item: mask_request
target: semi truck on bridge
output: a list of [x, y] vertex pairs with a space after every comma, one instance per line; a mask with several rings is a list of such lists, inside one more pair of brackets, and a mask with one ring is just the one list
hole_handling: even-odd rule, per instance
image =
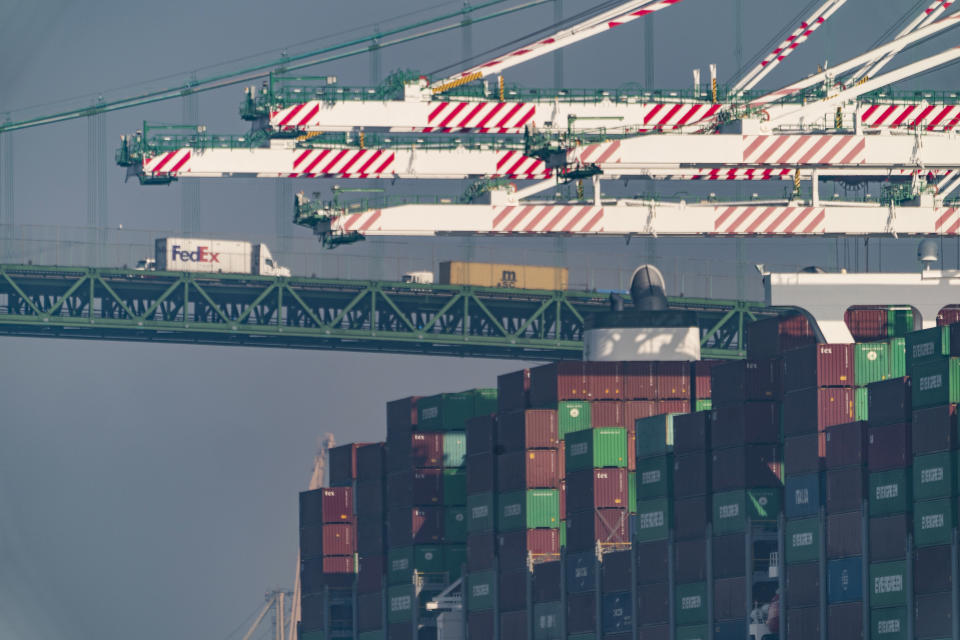
[[283, 277], [291, 277], [291, 272], [289, 268], [279, 265], [273, 258], [267, 245], [263, 243], [209, 239], [168, 237], [155, 240], [155, 257], [139, 260], [136, 270], [182, 271], [204, 273], [225, 273]]

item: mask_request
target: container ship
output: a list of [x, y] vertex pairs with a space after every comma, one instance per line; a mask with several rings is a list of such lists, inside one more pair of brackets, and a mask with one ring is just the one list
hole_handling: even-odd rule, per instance
[[909, 309], [867, 308], [849, 310], [847, 320], [857, 344], [819, 344], [805, 315], [766, 319], [749, 325], [746, 361], [565, 361], [505, 374], [490, 388], [404, 398], [387, 402], [385, 442], [342, 445], [329, 451], [330, 486], [300, 494], [301, 608], [299, 639], [418, 640], [708, 640], [935, 639], [957, 637], [957, 531], [958, 487], [956, 406], [960, 399], [960, 321], [957, 310], [944, 309], [935, 328], [916, 332]]

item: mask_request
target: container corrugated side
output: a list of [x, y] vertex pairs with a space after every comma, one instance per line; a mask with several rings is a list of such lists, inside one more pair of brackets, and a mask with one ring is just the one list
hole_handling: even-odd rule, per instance
[[570, 433], [591, 428], [591, 403], [588, 401], [562, 401], [557, 404], [558, 422], [558, 435], [560, 439], [565, 439]]
[[680, 584], [675, 587], [675, 619], [678, 626], [684, 625], [703, 624], [707, 622], [707, 585], [703, 582], [688, 584]]
[[787, 521], [785, 541], [786, 551], [786, 562], [790, 564], [812, 562], [819, 560], [820, 537], [822, 533], [818, 518], [807, 518]]
[[917, 363], [913, 366], [912, 379], [912, 405], [915, 410], [939, 405], [954, 404], [960, 402], [960, 358], [937, 358], [930, 361]]
[[876, 608], [905, 606], [909, 585], [906, 578], [906, 561], [899, 560], [890, 562], [872, 563], [869, 568], [870, 606]]
[[568, 434], [566, 441], [566, 468], [567, 472], [584, 469], [608, 467], [627, 467], [627, 445], [626, 430], [622, 428], [599, 428]]
[[920, 547], [950, 544], [952, 530], [956, 525], [956, 514], [957, 506], [955, 501], [951, 499], [939, 499], [928, 501], [914, 502], [914, 538], [915, 546]]
[[911, 477], [908, 469], [902, 468], [869, 474], [869, 484], [868, 495], [870, 516], [877, 516], [908, 512], [912, 500], [911, 489]]

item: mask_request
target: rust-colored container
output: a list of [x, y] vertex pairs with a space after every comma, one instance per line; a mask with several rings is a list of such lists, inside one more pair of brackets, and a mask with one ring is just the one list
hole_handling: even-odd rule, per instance
[[366, 445], [368, 443], [354, 443], [331, 448], [328, 453], [330, 486], [334, 487], [341, 486], [351, 486], [353, 482], [357, 479], [357, 452], [359, 448]]
[[792, 475], [802, 475], [819, 472], [824, 469], [825, 447], [825, 433], [812, 433], [804, 435], [788, 437], [784, 441], [784, 460], [786, 473]]
[[324, 556], [322, 563], [324, 574], [348, 574], [352, 576], [355, 572], [354, 555], [346, 556]]
[[[584, 369], [589, 397], [594, 400], [619, 400], [623, 398], [623, 377], [620, 362], [584, 362]], [[606, 426], [616, 426], [614, 425], [602, 425]]]
[[769, 400], [773, 401], [780, 400], [783, 394], [783, 359], [778, 357], [745, 361], [746, 373], [746, 392], [747, 400]]
[[496, 458], [493, 453], [486, 453], [473, 455], [467, 457], [467, 490], [468, 494], [474, 494], [490, 492], [494, 491], [496, 487], [496, 467], [495, 462]]
[[585, 593], [572, 593], [567, 595], [567, 616], [566, 629], [568, 634], [590, 633], [595, 631], [597, 623], [596, 616], [596, 592], [587, 592]]
[[835, 425], [856, 421], [856, 390], [852, 388], [808, 388], [802, 390], [787, 392], [784, 396], [782, 411], [784, 435], [788, 437], [821, 431]]
[[862, 421], [832, 426], [825, 431], [826, 457], [826, 469], [838, 469], [849, 466], [866, 466], [867, 460], [867, 423]]
[[467, 567], [469, 572], [474, 572], [492, 570], [494, 567], [494, 560], [498, 543], [497, 533], [490, 531], [488, 532], [472, 532], [468, 534], [466, 546], [467, 548]]
[[659, 415], [669, 413], [689, 413], [691, 409], [690, 401], [682, 399], [670, 399], [666, 400], [658, 400], [656, 403], [655, 415]]
[[539, 450], [518, 451], [497, 456], [497, 490], [502, 492], [536, 488], [559, 488], [560, 474], [558, 455], [556, 450], [543, 449]]
[[867, 386], [868, 392], [868, 419], [871, 426], [880, 426], [911, 421], [912, 403], [912, 393], [911, 382], [909, 378], [895, 378], [888, 380], [872, 383]]
[[591, 425], [592, 428], [608, 427], [622, 427], [626, 426], [625, 422], [624, 407], [622, 402], [614, 401], [595, 401], [591, 403], [590, 411]]
[[669, 619], [671, 593], [667, 582], [639, 586], [637, 590], [637, 620], [639, 625], [656, 625], [668, 623]]
[[694, 497], [674, 500], [674, 523], [675, 539], [680, 540], [702, 538], [705, 534], [706, 525], [710, 518], [711, 503], [710, 496], [698, 496]]
[[712, 372], [713, 368], [720, 365], [720, 361], [696, 361], [691, 364], [691, 389], [693, 393], [693, 398], [698, 399], [708, 399], [712, 397]]
[[702, 538], [696, 538], [688, 540], [680, 540], [675, 543], [674, 566], [676, 582], [687, 583], [700, 582], [706, 580], [707, 575], [706, 568], [706, 549], [708, 541]]
[[585, 374], [584, 363], [580, 361], [561, 361], [530, 369], [530, 388], [529, 395], [531, 407], [540, 408], [556, 409], [558, 402], [564, 400], [588, 400], [589, 396]]
[[853, 344], [819, 344], [812, 346], [785, 352], [783, 360], [783, 378], [785, 390], [789, 392], [812, 387], [851, 387], [855, 385]]
[[386, 464], [385, 457], [386, 443], [374, 443], [361, 446], [357, 451], [357, 475], [358, 483], [366, 483], [371, 482], [382, 483], [386, 472]]
[[887, 318], [888, 312], [886, 308], [866, 307], [851, 307], [844, 313], [844, 321], [856, 342], [867, 342], [883, 340], [887, 338]]
[[567, 547], [571, 552], [584, 551], [594, 549], [598, 540], [601, 544], [629, 542], [629, 511], [625, 508], [618, 509], [600, 509], [567, 513], [567, 532], [566, 539]]
[[443, 469], [419, 469], [414, 472], [412, 477], [413, 495], [413, 504], [419, 506], [431, 506], [443, 504]]
[[775, 443], [779, 442], [780, 422], [780, 409], [778, 403], [762, 401], [763, 402], [750, 402], [713, 409], [712, 414], [711, 447], [715, 449], [754, 443]]
[[868, 485], [865, 468], [860, 467], [854, 467], [845, 469], [826, 471], [826, 510], [828, 514], [842, 513], [861, 510]]
[[960, 307], [953, 306], [943, 307], [938, 314], [937, 319], [937, 326], [946, 326], [952, 324], [960, 323]]
[[443, 432], [414, 432], [411, 437], [412, 466], [418, 468], [442, 468], [443, 464]]
[[326, 524], [322, 526], [323, 546], [323, 555], [353, 555], [356, 551], [355, 524], [351, 523], [339, 523], [337, 524]]
[[668, 582], [669, 566], [668, 540], [636, 543], [636, 559], [637, 565], [635, 574], [638, 585], [643, 585]]
[[567, 509], [572, 512], [576, 512], [596, 508], [622, 508], [628, 506], [629, 498], [628, 471], [624, 468], [607, 468], [603, 469], [590, 469], [572, 472], [566, 477], [567, 495]]
[[356, 490], [356, 504], [357, 513], [359, 518], [382, 518], [385, 508], [385, 486], [383, 482], [366, 482], [358, 484]]
[[678, 399], [685, 399], [689, 402], [690, 394], [689, 364], [684, 362], [655, 362], [654, 366], [657, 388], [657, 399], [661, 400]]
[[506, 532], [498, 534], [497, 548], [500, 560], [499, 566], [501, 571], [521, 570], [527, 567], [528, 558], [532, 558], [536, 562], [559, 560], [560, 548], [559, 529], [540, 528]]
[[635, 429], [627, 428], [627, 470], [632, 473], [636, 471], [637, 467], [637, 449]]
[[[557, 414], [556, 410], [539, 409], [522, 411], [499, 415], [497, 437], [498, 451], [507, 452], [513, 452], [529, 449], [553, 449], [557, 447], [559, 442]], [[617, 405], [620, 403], [609, 403]]]
[[674, 425], [674, 453], [679, 454], [710, 449], [711, 411], [702, 411], [694, 413], [675, 416], [673, 421]]
[[957, 448], [958, 440], [957, 427], [957, 405], [950, 404], [916, 410], [912, 412], [912, 438], [914, 456], [952, 450]]
[[524, 369], [498, 376], [497, 381], [497, 390], [498, 414], [524, 410], [529, 407], [530, 369]]
[[657, 400], [657, 382], [654, 369], [654, 362], [626, 362], [622, 364], [621, 373], [623, 379], [624, 393], [624, 400]]
[[405, 508], [391, 509], [388, 516], [388, 534], [389, 546], [393, 548], [408, 546], [412, 544], [429, 544], [441, 541], [443, 534], [443, 507], [416, 507], [414, 508]]
[[[743, 446], [714, 450], [712, 456], [712, 491], [717, 492], [757, 488], [778, 488], [782, 486], [782, 454], [779, 446], [774, 444], [751, 444]], [[678, 485], [675, 467], [674, 486]]]
[[353, 498], [353, 489], [350, 487], [335, 487], [321, 489], [322, 493], [322, 501], [323, 523], [333, 523], [354, 522]]
[[633, 431], [635, 427], [636, 420], [645, 418], [657, 415], [657, 402], [654, 400], [631, 400], [622, 403], [623, 419], [624, 425], [628, 430]]
[[602, 577], [601, 582], [603, 593], [612, 593], [630, 590], [631, 566], [631, 554], [629, 550], [622, 550], [605, 554], [601, 566]]
[[880, 471], [908, 467], [912, 461], [911, 438], [911, 425], [907, 423], [896, 425], [891, 425], [880, 427], [869, 427], [868, 432], [868, 465], [870, 471]]
[[849, 557], [862, 555], [862, 511], [857, 511], [831, 514], [827, 516], [827, 557], [832, 559]]
[[360, 555], [358, 562], [358, 577], [357, 582], [359, 593], [365, 593], [378, 592], [383, 586], [383, 578], [386, 571], [385, 560], [385, 556], [381, 554], [375, 555]]
[[783, 316], [756, 321], [748, 324], [746, 329], [747, 339], [747, 357], [752, 360], [775, 357], [781, 354], [785, 351], [814, 344], [816, 340], [811, 326], [806, 317], [797, 314], [790, 316]]
[[466, 452], [468, 456], [486, 453], [492, 453], [494, 449], [497, 430], [497, 417], [492, 416], [478, 416], [467, 420], [466, 425]]
[[533, 594], [533, 599], [535, 603], [558, 602], [561, 598], [562, 581], [561, 564], [559, 561], [552, 561], [535, 564], [533, 571], [533, 583], [532, 588]]
[[674, 497], [679, 498], [706, 495], [710, 490], [711, 473], [710, 468], [711, 458], [708, 451], [694, 451], [689, 453], [674, 455], [673, 479], [674, 485]]
[[506, 611], [522, 611], [527, 605], [527, 594], [526, 583], [528, 571], [525, 566], [509, 568], [501, 566], [498, 578], [498, 591], [497, 596], [501, 618]]

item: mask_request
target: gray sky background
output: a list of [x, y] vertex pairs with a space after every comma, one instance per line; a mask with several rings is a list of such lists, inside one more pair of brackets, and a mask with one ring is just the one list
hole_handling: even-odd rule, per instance
[[[296, 495], [308, 479], [317, 436], [329, 430], [341, 441], [383, 439], [383, 404], [391, 398], [495, 384], [495, 375], [518, 368], [520, 363], [334, 353], [15, 339], [0, 342], [6, 366], [0, 373], [0, 637], [31, 640], [225, 638], [260, 604], [267, 588], [292, 585], [297, 541]], [[266, 60], [285, 48], [292, 54], [458, 8], [460, 2], [356, 0], [348, 3], [294, 0], [214, 2], [170, 0], [162, 6], [126, 1], [0, 0], [0, 111], [16, 117], [90, 103], [98, 93], [110, 96], [185, 83], [191, 72], [238, 59]], [[325, 255], [306, 230], [288, 227], [295, 248], [285, 256], [296, 272], [345, 277], [386, 277], [448, 257], [523, 257], [525, 261], [570, 264], [573, 283], [614, 287], [619, 274], [656, 251], [677, 290], [734, 296], [735, 242], [549, 240], [506, 243], [498, 240], [372, 241]], [[13, 144], [16, 225], [41, 225], [20, 233], [76, 235], [87, 219], [87, 122], [77, 121], [5, 135]], [[145, 121], [180, 122], [181, 103], [171, 102], [107, 115], [109, 222], [142, 233], [114, 235], [117, 241], [136, 244], [108, 254], [116, 265], [137, 259], [156, 231], [176, 231], [180, 226], [181, 186], [145, 187], [124, 180], [111, 157], [121, 134], [135, 131]], [[692, 69], [718, 63], [724, 80], [735, 70], [733, 0], [688, 0], [656, 17], [656, 81], [661, 88], [689, 87]], [[823, 59], [838, 62], [868, 47], [914, 4], [908, 0], [853, 0], [763, 84], [771, 88], [812, 72]], [[275, 241], [276, 186], [268, 180], [213, 180], [199, 184], [202, 231], [212, 235]], [[644, 80], [641, 21], [566, 50], [565, 85], [572, 87], [614, 87]], [[796, 0], [744, 0], [744, 60], [748, 60], [806, 5]], [[460, 36], [456, 33], [384, 51], [383, 73], [399, 67], [431, 71], [461, 58]], [[773, 264], [835, 264], [838, 246], [834, 241], [744, 243], [746, 261]], [[474, 28], [476, 53], [553, 22], [549, 5]], [[237, 113], [242, 91], [236, 87], [200, 96], [200, 117], [211, 132], [244, 132]], [[365, 55], [316, 70], [349, 85], [369, 84], [369, 61]], [[508, 80], [535, 87], [553, 84], [551, 59], [509, 71]], [[884, 240], [884, 268], [911, 268], [915, 242]], [[905, 88], [958, 86], [955, 66], [904, 84]], [[949, 34], [898, 59], [896, 65], [957, 44]], [[462, 191], [464, 185], [416, 185], [400, 188]], [[331, 181], [313, 181], [295, 188], [329, 192]], [[52, 261], [27, 242], [19, 256]], [[566, 14], [588, 8], [592, 2], [564, 0]], [[751, 270], [748, 295], [759, 291]], [[949, 261], [958, 257], [953, 245], [944, 250]]]

